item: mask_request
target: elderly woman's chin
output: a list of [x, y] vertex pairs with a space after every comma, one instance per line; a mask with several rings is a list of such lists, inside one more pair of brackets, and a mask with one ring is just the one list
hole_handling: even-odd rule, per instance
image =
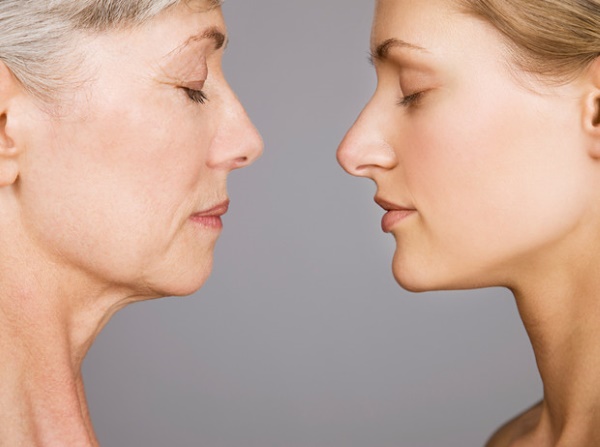
[[211, 258], [196, 266], [191, 266], [183, 270], [176, 270], [168, 275], [166, 275], [162, 278], [157, 278], [155, 283], [152, 285], [152, 289], [157, 293], [157, 297], [172, 296], [185, 296], [190, 295], [198, 291], [206, 282], [211, 274], [213, 265], [212, 258]]
[[190, 295], [196, 292], [206, 283], [213, 269], [214, 248], [214, 244], [204, 249], [199, 253], [195, 253], [191, 252], [183, 254], [181, 257], [160, 262], [156, 267], [145, 273], [139, 285], [140, 289], [141, 295], [150, 298], [157, 298], [169, 296], [185, 296]]

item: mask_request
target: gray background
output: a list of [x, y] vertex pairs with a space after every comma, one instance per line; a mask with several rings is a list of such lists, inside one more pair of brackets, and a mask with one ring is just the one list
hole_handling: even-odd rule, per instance
[[83, 367], [92, 415], [102, 447], [200, 446], [205, 447], [479, 447], [499, 424], [541, 397], [541, 386], [530, 347], [510, 294], [502, 289], [413, 295], [400, 289], [393, 280], [390, 265], [395, 243], [378, 228], [381, 212], [373, 202], [374, 186], [369, 181], [349, 177], [336, 165], [335, 147], [375, 88], [375, 76], [366, 59], [373, 6], [371, 0], [228, 0], [223, 8], [232, 40], [226, 54], [224, 70], [265, 140], [265, 156], [252, 168], [232, 173], [230, 184], [232, 207], [225, 220], [226, 229], [217, 247], [214, 275], [200, 292], [189, 298], [172, 298], [133, 305], [116, 315], [94, 345]]

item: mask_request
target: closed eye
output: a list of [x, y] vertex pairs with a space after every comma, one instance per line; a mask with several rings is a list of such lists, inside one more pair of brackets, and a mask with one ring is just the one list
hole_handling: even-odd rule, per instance
[[196, 103], [200, 104], [204, 104], [208, 101], [208, 97], [206, 95], [202, 90], [198, 90], [187, 87], [181, 87], [185, 93], [186, 93], [190, 100]]
[[417, 104], [418, 102], [422, 97], [425, 92], [421, 91], [422, 92], [417, 92], [413, 94], [402, 97], [397, 104], [404, 107], [409, 107]]

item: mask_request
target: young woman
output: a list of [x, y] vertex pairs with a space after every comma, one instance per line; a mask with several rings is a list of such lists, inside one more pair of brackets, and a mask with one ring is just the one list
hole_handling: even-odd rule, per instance
[[338, 160], [350, 174], [373, 179], [377, 185], [376, 201], [386, 212], [382, 221], [383, 231], [393, 234], [397, 247], [393, 262], [394, 275], [401, 286], [413, 291], [504, 286], [512, 290], [533, 346], [544, 387], [544, 400], [503, 427], [490, 439], [488, 446], [600, 446], [600, 59], [600, 2], [593, 0], [378, 0], [372, 34], [372, 56], [378, 78], [377, 90], [338, 149]]
[[222, 75], [221, 60], [227, 33], [217, 0], [64, 0], [42, 1], [3, 0], [0, 4], [0, 440], [2, 446], [97, 446], [86, 405], [80, 369], [84, 357], [95, 337], [115, 311], [134, 301], [170, 295], [186, 295], [200, 288], [210, 273], [214, 248], [228, 204], [225, 179], [231, 170], [249, 165], [262, 151], [262, 141]]

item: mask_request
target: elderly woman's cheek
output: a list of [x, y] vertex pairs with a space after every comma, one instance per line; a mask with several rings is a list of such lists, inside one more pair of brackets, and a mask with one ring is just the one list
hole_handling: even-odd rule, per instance
[[[60, 134], [60, 125], [42, 141], [34, 141], [32, 162], [24, 173], [21, 187], [23, 216], [30, 237], [41, 252], [55, 258], [56, 262], [83, 271], [92, 272], [103, 281], [138, 287], [149, 282], [174, 295], [182, 288], [189, 290], [199, 287], [204, 271], [210, 271], [215, 235], [203, 236], [184, 225], [188, 209], [190, 214], [197, 198], [191, 185], [196, 185], [197, 173], [183, 173], [182, 167], [193, 165], [192, 160], [178, 157], [174, 151], [178, 145], [150, 133], [147, 139], [121, 138], [112, 141], [127, 141], [128, 144], [107, 146], [106, 140], [98, 137], [77, 145], [71, 136], [67, 144], [64, 138], [51, 138]], [[45, 197], [55, 197], [52, 201], [44, 200]], [[174, 167], [179, 164], [179, 176]]]

